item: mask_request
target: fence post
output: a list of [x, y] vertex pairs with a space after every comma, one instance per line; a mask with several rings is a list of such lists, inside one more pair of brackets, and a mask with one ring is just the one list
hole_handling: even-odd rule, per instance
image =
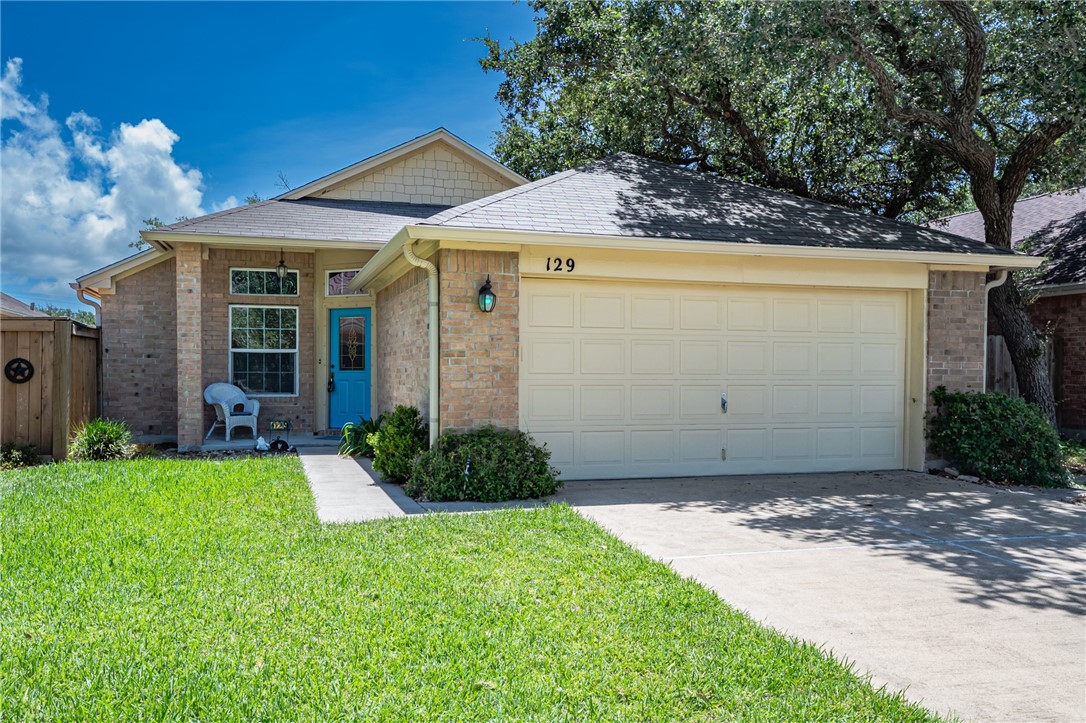
[[52, 456], [55, 461], [67, 458], [68, 441], [70, 429], [71, 365], [72, 322], [67, 319], [54, 320], [54, 343], [53, 347], [52, 422], [53, 450]]

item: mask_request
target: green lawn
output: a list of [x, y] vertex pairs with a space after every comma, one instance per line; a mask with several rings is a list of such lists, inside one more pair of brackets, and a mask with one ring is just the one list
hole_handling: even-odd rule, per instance
[[814, 649], [761, 628], [704, 589], [632, 550], [565, 507], [468, 515], [436, 515], [354, 525], [320, 526], [297, 458], [214, 461], [161, 460], [57, 465], [5, 473], [0, 480], [0, 706], [1, 720], [345, 720], [555, 720], [874, 719], [927, 720], [930, 713], [870, 687], [865, 681]]

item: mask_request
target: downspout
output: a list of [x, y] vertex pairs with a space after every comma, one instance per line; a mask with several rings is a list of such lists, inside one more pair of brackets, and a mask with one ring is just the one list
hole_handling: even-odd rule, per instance
[[435, 443], [440, 432], [439, 413], [440, 392], [439, 375], [439, 283], [438, 270], [434, 264], [415, 255], [412, 248], [414, 241], [408, 241], [403, 247], [403, 256], [412, 265], [426, 270], [428, 277], [429, 350], [429, 440], [432, 447]]
[[988, 306], [989, 292], [994, 288], [1001, 286], [1007, 281], [1009, 274], [1009, 269], [1002, 269], [994, 280], [986, 283], [984, 287], [985, 312], [983, 326], [983, 371], [984, 391], [988, 392], [988, 323], [989, 313]]
[[94, 301], [86, 297], [86, 289], [76, 287], [75, 284], [71, 284], [75, 289], [77, 297], [81, 302], [92, 307], [94, 309], [96, 326], [100, 328], [102, 325], [102, 311], [100, 303]]

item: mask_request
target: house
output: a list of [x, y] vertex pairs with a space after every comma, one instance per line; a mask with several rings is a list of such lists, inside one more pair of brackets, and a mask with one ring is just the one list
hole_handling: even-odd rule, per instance
[[[1015, 206], [1012, 228], [1012, 243], [1015, 249], [1047, 260], [1027, 282], [1036, 295], [1029, 307], [1029, 315], [1038, 329], [1052, 339], [1055, 358], [1052, 362], [1054, 391], [1057, 402], [1057, 415], [1062, 432], [1086, 439], [1086, 187], [1061, 192], [1039, 195], [1018, 201]], [[976, 240], [984, 240], [984, 223], [979, 211], [974, 211], [933, 222], [933, 227]], [[998, 323], [993, 317], [989, 319], [989, 333], [1000, 334]]]
[[[75, 286], [102, 304], [105, 414], [127, 420], [139, 434], [175, 436], [182, 447], [199, 446], [213, 417], [201, 394], [209, 383], [229, 380], [261, 396], [262, 418], [290, 418], [297, 432], [321, 434], [400, 404], [417, 405], [430, 420], [431, 434], [487, 424], [522, 428], [547, 444], [565, 478], [924, 468], [925, 395], [936, 385], [977, 390], [983, 386], [985, 274], [995, 269], [1036, 267], [1040, 260], [936, 230], [903, 224], [622, 154], [530, 183], [442, 128], [270, 200], [143, 232], [151, 249], [80, 278]], [[487, 289], [495, 295], [487, 312], [479, 302]]]
[[27, 318], [48, 318], [48, 314], [38, 309], [32, 304], [27, 304], [5, 293], [0, 292], [0, 317]]

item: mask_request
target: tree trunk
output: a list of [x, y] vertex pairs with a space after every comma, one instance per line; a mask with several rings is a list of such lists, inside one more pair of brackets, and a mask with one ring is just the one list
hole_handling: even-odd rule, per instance
[[1038, 406], [1052, 424], [1056, 426], [1055, 401], [1044, 353], [1045, 347], [1028, 314], [1015, 280], [1012, 278], [990, 292], [991, 309], [999, 323], [1014, 366], [1019, 392], [1024, 399]]
[[[1052, 425], [1056, 427], [1056, 413], [1054, 395], [1044, 354], [1044, 344], [1027, 312], [1025, 304], [1013, 274], [1005, 283], [991, 290], [989, 300], [991, 309], [999, 323], [1014, 367], [1020, 395], [1027, 401], [1037, 405]], [[1004, 198], [994, 180], [979, 181], [974, 178], [972, 182], [972, 194], [984, 221], [986, 244], [1011, 249], [1012, 227], [1016, 197]]]

